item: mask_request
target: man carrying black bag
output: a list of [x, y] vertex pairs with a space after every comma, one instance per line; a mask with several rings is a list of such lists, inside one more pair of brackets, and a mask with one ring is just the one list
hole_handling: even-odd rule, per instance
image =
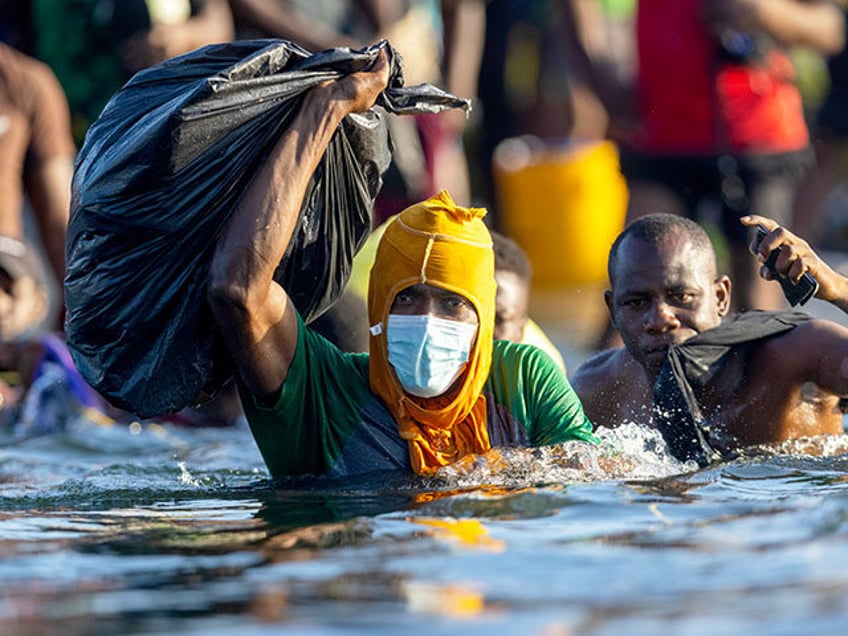
[[[469, 102], [430, 85], [404, 86], [401, 58], [385, 40], [359, 51], [343, 48], [311, 53], [293, 43], [280, 40], [254, 40], [210, 45], [140, 72], [113, 97], [89, 131], [76, 163], [67, 245], [66, 297], [68, 346], [83, 377], [112, 404], [141, 418], [156, 417], [204, 402], [233, 376], [233, 366], [206, 299], [206, 282], [216, 243], [243, 193], [295, 116], [308, 90], [324, 82], [370, 68], [381, 50], [388, 50], [390, 79], [377, 104], [387, 113], [405, 115], [471, 107]], [[391, 156], [385, 113], [375, 108], [343, 118], [311, 178], [290, 245], [274, 273], [307, 324], [332, 305], [346, 284], [354, 254], [371, 230], [373, 205]]]
[[318, 474], [338, 477], [384, 470], [409, 470], [426, 475], [465, 456], [499, 446], [552, 444], [571, 440], [596, 441], [581, 406], [563, 374], [543, 351], [531, 346], [493, 340], [495, 301], [494, 258], [491, 236], [482, 219], [484, 210], [459, 207], [445, 191], [400, 213], [385, 232], [378, 247], [369, 287], [370, 354], [345, 354], [305, 327], [285, 288], [274, 279], [274, 269], [289, 246], [308, 184], [337, 126], [347, 114], [368, 110], [388, 83], [388, 58], [383, 51], [370, 69], [321, 84], [308, 92], [296, 117], [275, 146], [242, 197], [217, 245], [210, 273], [208, 301], [237, 368], [243, 404], [251, 430], [272, 476]]

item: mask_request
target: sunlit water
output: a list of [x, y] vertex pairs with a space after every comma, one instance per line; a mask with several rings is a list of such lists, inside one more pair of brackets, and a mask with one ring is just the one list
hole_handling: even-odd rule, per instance
[[636, 427], [622, 427], [600, 449], [576, 443], [547, 449], [501, 451], [469, 459], [428, 480], [390, 474], [348, 483], [292, 482], [271, 484], [247, 428], [215, 429], [103, 426], [82, 422], [65, 433], [35, 438], [0, 440], [0, 634], [354, 634], [639, 634], [840, 634], [848, 631], [848, 454], [831, 440], [823, 458], [792, 454], [792, 447], [700, 470], [670, 460], [657, 437]]

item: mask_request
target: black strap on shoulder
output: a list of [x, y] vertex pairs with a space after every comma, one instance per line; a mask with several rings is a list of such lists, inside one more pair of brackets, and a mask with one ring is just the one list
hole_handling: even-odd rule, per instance
[[711, 445], [709, 425], [704, 418], [698, 398], [700, 390], [706, 387], [722, 370], [731, 352], [745, 345], [781, 334], [810, 319], [808, 314], [801, 312], [774, 312], [750, 311], [727, 318], [718, 327], [706, 331], [687, 341], [670, 347], [665, 362], [653, 387], [653, 415], [655, 424], [665, 440], [672, 454], [680, 461], [697, 461], [702, 467], [722, 457]]

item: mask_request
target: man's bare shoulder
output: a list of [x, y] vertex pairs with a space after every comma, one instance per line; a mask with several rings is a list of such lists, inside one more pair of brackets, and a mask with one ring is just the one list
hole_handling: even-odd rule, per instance
[[622, 348], [608, 349], [594, 354], [580, 365], [575, 372], [571, 380], [572, 385], [588, 385], [600, 382], [606, 383], [623, 379], [637, 373], [641, 374], [641, 370], [638, 364], [626, 349]]
[[597, 426], [613, 428], [627, 421], [650, 421], [644, 413], [649, 413], [651, 402], [651, 391], [642, 368], [626, 349], [621, 348], [603, 351], [587, 359], [576, 371], [571, 381], [572, 386], [583, 404], [584, 410], [591, 421]]
[[[789, 377], [798, 376], [798, 381], [814, 380], [831, 390], [838, 390], [843, 383], [838, 381], [846, 376], [845, 360], [848, 355], [848, 327], [829, 320], [813, 319], [799, 325], [790, 331], [768, 339], [755, 351], [756, 361], [772, 372], [778, 370]], [[834, 385], [830, 387], [832, 380], [837, 380]]]
[[706, 402], [715, 403], [705, 407], [715, 431], [721, 429], [741, 445], [768, 443], [826, 434], [838, 434], [843, 431], [842, 418], [843, 398], [848, 396], [848, 379], [845, 361], [848, 357], [848, 329], [831, 321], [811, 319], [785, 332], [753, 343], [744, 349], [745, 357], [731, 358], [720, 375], [716, 377]]
[[812, 337], [817, 341], [822, 341], [827, 344], [830, 341], [841, 341], [848, 337], [848, 327], [842, 324], [827, 319], [815, 318], [808, 321], [803, 322], [794, 329], [786, 333], [781, 337], [793, 336], [799, 340], [804, 341]]

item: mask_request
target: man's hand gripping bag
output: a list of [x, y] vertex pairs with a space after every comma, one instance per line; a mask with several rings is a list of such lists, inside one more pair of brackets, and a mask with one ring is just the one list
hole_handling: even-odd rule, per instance
[[328, 308], [342, 291], [350, 273], [352, 258], [370, 231], [372, 208], [392, 156], [382, 110], [398, 114], [433, 112], [459, 107], [468, 109], [470, 103], [429, 85], [403, 87], [401, 59], [386, 41], [361, 50], [332, 49], [313, 55], [293, 43], [280, 40], [251, 40], [208, 46], [142, 71], [114, 95], [88, 133], [76, 163], [68, 238], [65, 286], [67, 342], [75, 362], [85, 379], [113, 404], [141, 417], [153, 417], [205, 401], [231, 377], [233, 370], [206, 300], [206, 281], [217, 239], [249, 182], [294, 115], [305, 92], [318, 83], [369, 68], [383, 47], [390, 48], [391, 82], [378, 101], [379, 109], [345, 117], [310, 182], [293, 239], [275, 274], [307, 323]]

